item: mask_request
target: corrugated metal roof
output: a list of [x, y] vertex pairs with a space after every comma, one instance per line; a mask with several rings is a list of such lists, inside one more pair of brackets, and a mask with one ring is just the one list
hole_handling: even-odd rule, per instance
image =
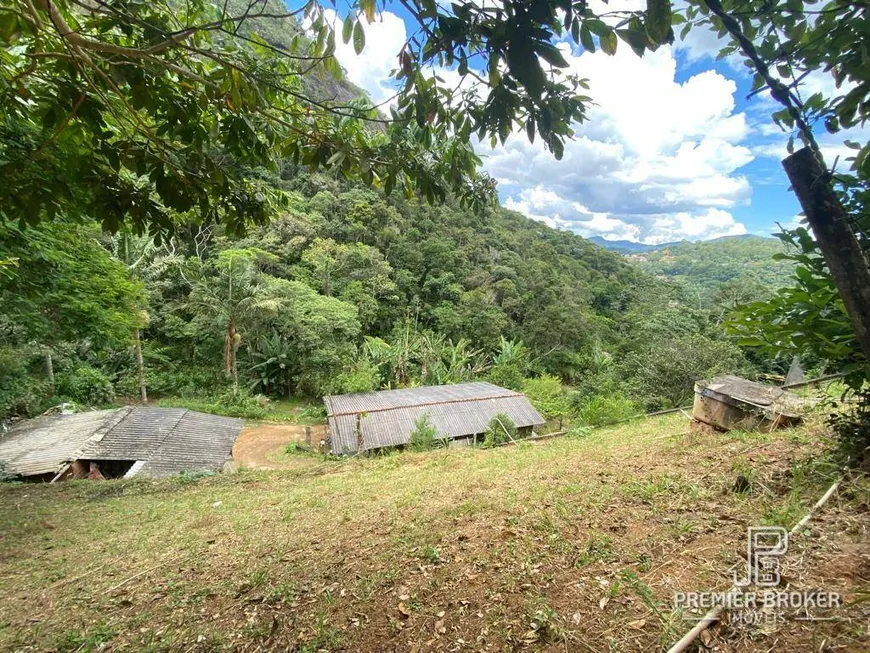
[[[424, 387], [324, 397], [329, 422], [331, 450], [337, 454], [355, 453], [358, 449], [366, 450], [407, 444], [414, 429], [414, 421], [428, 413], [432, 424], [444, 437], [453, 438], [483, 433], [492, 417], [499, 413], [506, 413], [520, 428], [543, 424], [544, 420], [524, 395], [489, 383], [477, 382], [462, 384]], [[357, 419], [363, 446], [358, 444]]]
[[113, 409], [66, 415], [45, 416], [23, 422], [13, 426], [5, 436], [0, 437], [0, 461], [9, 472], [18, 475], [25, 476], [55, 473], [66, 463], [73, 459], [74, 454], [84, 446], [91, 437], [113, 421], [118, 416], [119, 410]]
[[232, 449], [243, 425], [242, 420], [191, 411], [187, 411], [177, 423], [170, 436], [165, 439], [147, 460], [140, 473], [145, 476], [158, 477], [173, 475], [186, 471], [208, 470], [219, 471], [232, 453]]
[[76, 457], [81, 459], [102, 460], [148, 460], [172, 432], [182, 418], [189, 411], [178, 408], [163, 408], [138, 407], [130, 409], [127, 415], [116, 425], [101, 437], [92, 438]]
[[232, 447], [242, 427], [242, 420], [171, 408], [126, 407], [119, 409], [39, 418], [22, 423], [0, 440], [0, 459], [10, 472], [23, 476], [57, 472], [66, 464], [76, 459], [142, 461], [136, 473], [153, 477], [171, 475], [184, 471], [219, 470], [231, 454]]
[[485, 382], [475, 382], [449, 385], [428, 386], [330, 396], [323, 398], [329, 416], [347, 413], [368, 412], [418, 405], [500, 397], [523, 396], [520, 393]]

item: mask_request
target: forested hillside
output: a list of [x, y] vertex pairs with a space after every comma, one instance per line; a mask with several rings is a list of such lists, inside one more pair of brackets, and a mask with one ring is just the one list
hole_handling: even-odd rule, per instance
[[776, 259], [777, 255], [786, 253], [786, 245], [778, 239], [746, 235], [725, 237], [706, 241], [673, 243], [628, 256], [628, 260], [641, 269], [655, 276], [668, 278], [683, 286], [689, 295], [705, 306], [720, 304], [732, 305], [766, 299], [776, 290], [787, 285], [794, 269], [793, 261]]
[[[424, 185], [429, 202], [414, 199], [411, 187], [391, 195], [344, 179], [343, 173], [312, 173], [292, 157], [279, 158], [277, 169], [254, 165], [234, 137], [224, 144], [220, 170], [244, 170], [244, 193], [215, 213], [240, 218], [226, 223], [206, 219], [164, 180], [154, 187], [186, 210], [161, 210], [158, 239], [99, 215], [57, 215], [53, 221], [32, 225], [8, 220], [0, 226], [0, 416], [29, 416], [65, 400], [96, 406], [149, 393], [152, 400], [191, 401], [233, 414], [263, 416], [267, 397], [317, 397], [323, 394], [479, 379], [526, 391], [548, 417], [574, 416], [589, 424], [614, 419], [642, 410], [679, 405], [691, 397], [693, 380], [720, 372], [754, 373], [777, 363], [747, 359], [720, 325], [732, 298], [714, 295], [699, 302], [696, 285], [731, 280], [742, 289], [745, 259], [720, 243], [698, 246], [710, 279], [699, 275], [691, 245], [680, 245], [673, 267], [664, 253], [654, 255], [640, 268], [576, 235], [556, 230], [495, 206], [472, 212], [448, 195], [441, 203], [432, 185]], [[310, 49], [294, 18], [251, 18], [239, 31], [221, 30], [215, 37], [264, 58], [273, 49], [296, 53]], [[318, 63], [298, 80], [314, 98], [341, 102], [361, 96], [329, 59]], [[334, 123], [359, 141], [364, 128], [343, 117]], [[256, 10], [287, 14], [275, 0]], [[280, 197], [267, 216], [263, 196]], [[252, 226], [246, 207], [252, 201], [259, 212]], [[431, 154], [426, 155], [420, 173], [426, 182]], [[228, 6], [241, 13], [249, 4], [233, 0]], [[656, 275], [690, 279], [690, 283], [673, 283]], [[101, 232], [98, 220], [112, 225], [113, 234]]]
[[[589, 241], [499, 208], [476, 214], [450, 202], [437, 206], [380, 193], [321, 175], [311, 175], [288, 164], [281, 176], [269, 182], [289, 193], [289, 210], [241, 239], [228, 238], [219, 228], [190, 226], [163, 245], [129, 233], [102, 236], [96, 226], [55, 224], [34, 229], [5, 225], [0, 258], [18, 259], [17, 267], [6, 269], [0, 285], [3, 304], [0, 395], [3, 413], [32, 414], [63, 397], [86, 403], [109, 402], [114, 394], [137, 396], [139, 381], [131, 333], [141, 332], [145, 376], [152, 396], [177, 395], [204, 398], [230, 394], [235, 370], [241, 390], [279, 397], [451, 382], [483, 377], [518, 390], [537, 377], [540, 392], [561, 396], [550, 409], [554, 415], [583, 410], [620, 414], [646, 408], [685, 402], [695, 378], [712, 372], [739, 371], [749, 365], [737, 347], [727, 340], [713, 311], [694, 308], [677, 286], [656, 279]], [[49, 352], [56, 380], [54, 397], [45, 364]], [[577, 388], [570, 396], [561, 393], [561, 382]]]

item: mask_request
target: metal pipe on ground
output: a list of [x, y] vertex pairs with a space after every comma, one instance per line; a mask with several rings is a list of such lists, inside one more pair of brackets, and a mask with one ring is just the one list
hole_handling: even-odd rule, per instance
[[[667, 653], [683, 653], [703, 631], [718, 621], [723, 610], [724, 606], [717, 606], [709, 611], [700, 621], [669, 649]], [[789, 532], [790, 536], [794, 534], [809, 522], [813, 514], [823, 506], [837, 490], [842, 480], [842, 475], [828, 489], [809, 511]], [[733, 585], [727, 593], [732, 594], [739, 589]]]

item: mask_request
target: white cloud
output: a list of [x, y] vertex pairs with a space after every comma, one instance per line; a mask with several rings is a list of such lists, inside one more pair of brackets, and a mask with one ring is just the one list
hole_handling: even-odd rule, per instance
[[[529, 144], [524, 134], [511, 135], [506, 144], [491, 150], [479, 145], [486, 170], [498, 180], [505, 206], [556, 227], [591, 235], [655, 242], [685, 238], [707, 238], [746, 231], [743, 225], [735, 221], [728, 209], [748, 202], [752, 191], [746, 178], [736, 172], [756, 155], [742, 143], [751, 130], [745, 114], [735, 111], [736, 84], [712, 69], [676, 83], [677, 65], [672, 48], [664, 47], [640, 59], [623, 46], [613, 58], [600, 53], [573, 55], [567, 43], [561, 45], [574, 73], [590, 80], [593, 102], [588, 121], [578, 128], [575, 140], [567, 143], [563, 160], [558, 162], [539, 143]], [[388, 76], [407, 37], [405, 24], [397, 15], [384, 11], [366, 30], [366, 48], [357, 56], [350, 44], [338, 43], [337, 56], [349, 79], [366, 90], [377, 103], [387, 100], [396, 92]], [[611, 12], [643, 5], [643, 0], [613, 0], [606, 6]], [[459, 79], [454, 71], [436, 71], [451, 88]], [[333, 10], [326, 10], [327, 17], [340, 27]]]
[[[830, 167], [834, 167], [839, 171], [849, 170], [857, 151], [848, 147], [843, 142], [847, 140], [862, 143], [870, 142], [870, 127], [862, 127], [858, 126], [833, 134], [825, 132], [815, 134], [826, 164]], [[773, 140], [755, 145], [752, 150], [758, 157], [766, 157], [780, 161], [788, 156], [787, 144], [788, 140], [788, 134], [779, 133]], [[800, 141], [796, 139], [795, 148], [802, 147]]]
[[405, 22], [398, 16], [390, 12], [380, 12], [373, 23], [369, 24], [363, 21], [365, 36], [365, 47], [359, 55], [355, 53], [352, 42], [345, 44], [341, 37], [341, 22], [333, 9], [326, 9], [324, 13], [326, 20], [335, 26], [336, 34], [336, 57], [346, 72], [348, 79], [365, 90], [375, 103], [385, 102], [395, 95], [396, 90], [389, 76], [391, 71], [398, 66], [397, 58], [407, 39]]
[[667, 46], [640, 59], [625, 50], [610, 58], [602, 53], [568, 56], [573, 71], [589, 79], [595, 105], [590, 111], [588, 121], [578, 128], [576, 139], [567, 143], [562, 161], [557, 161], [538, 142], [530, 145], [524, 135], [514, 134], [505, 145], [485, 154], [484, 166], [499, 182], [505, 206], [557, 227], [571, 229], [582, 234], [651, 242], [710, 238], [747, 232], [744, 225], [735, 221], [729, 209], [748, 203], [752, 191], [747, 179], [736, 171], [753, 160], [755, 154], [741, 142], [751, 133], [745, 114], [735, 112], [736, 83], [713, 71], [706, 71], [681, 83], [676, 83], [676, 60]]

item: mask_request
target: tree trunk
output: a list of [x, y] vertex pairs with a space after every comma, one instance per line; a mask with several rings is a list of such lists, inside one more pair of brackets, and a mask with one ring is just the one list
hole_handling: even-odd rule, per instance
[[232, 354], [236, 332], [235, 326], [230, 322], [227, 326], [227, 330], [225, 336], [224, 363], [224, 372], [226, 376], [230, 376], [232, 368]]
[[815, 236], [831, 274], [834, 283], [849, 315], [864, 356], [870, 361], [870, 269], [857, 239], [849, 224], [849, 217], [832, 188], [829, 174], [823, 163], [810, 148], [804, 148], [784, 159], [783, 165]]
[[147, 404], [147, 391], [145, 374], [143, 358], [141, 345], [140, 332], [138, 328], [135, 328], [133, 333], [134, 337], [134, 345], [136, 357], [140, 392], [141, 400], [143, 405]]
[[233, 390], [234, 395], [238, 395], [239, 393], [238, 373], [237, 360], [237, 353], [238, 345], [234, 340], [232, 350], [232, 368]]
[[46, 372], [52, 395], [55, 395], [55, 379], [53, 365], [52, 353], [50, 347], [45, 347], [44, 353]]

